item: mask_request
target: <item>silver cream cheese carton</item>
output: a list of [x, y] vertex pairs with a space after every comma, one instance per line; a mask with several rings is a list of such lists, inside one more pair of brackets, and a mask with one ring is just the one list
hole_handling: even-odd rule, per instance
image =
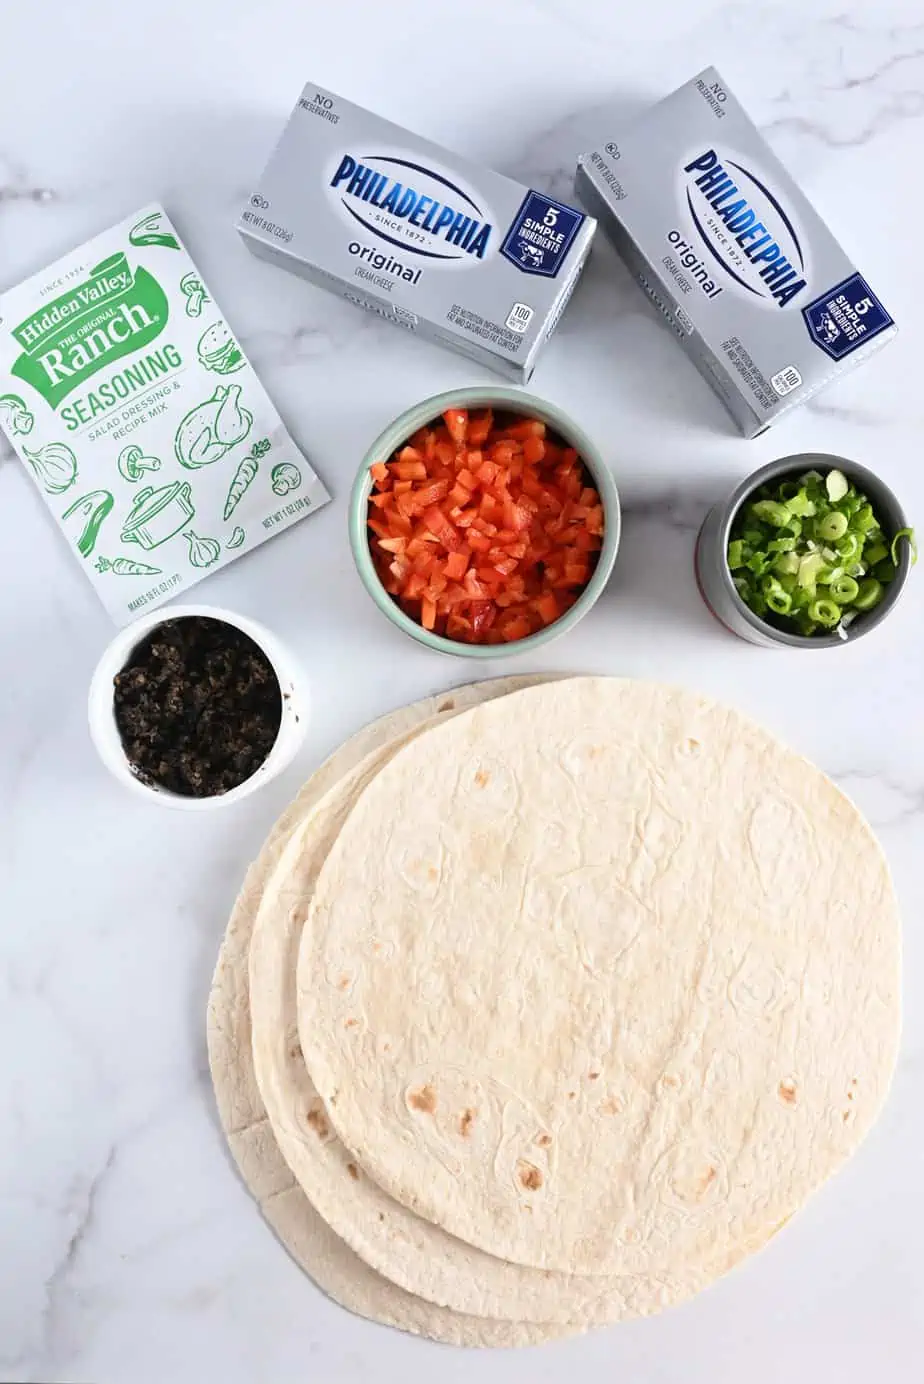
[[541, 349], [556, 326], [584, 264], [595, 229], [594, 219], [542, 193], [470, 162], [311, 83], [305, 89], [239, 221], [238, 229], [251, 251], [402, 327], [457, 351], [522, 383], [529, 379]]
[[161, 604], [328, 502], [327, 491], [292, 439], [164, 210], [154, 203], [0, 297], [0, 423], [107, 610], [119, 624]]
[[886, 308], [766, 143], [715, 68], [709, 68], [637, 119], [613, 140], [579, 160], [575, 187], [583, 204], [596, 215], [628, 267], [747, 437], [752, 437], [858, 363], [893, 336], [896, 328]]

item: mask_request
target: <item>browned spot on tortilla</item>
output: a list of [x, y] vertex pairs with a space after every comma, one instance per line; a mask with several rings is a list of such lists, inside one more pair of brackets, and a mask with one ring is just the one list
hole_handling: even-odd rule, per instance
[[357, 1167], [352, 1161], [347, 1164], [347, 1170], [352, 1179], [358, 1180], [359, 1174]]
[[594, 1081], [598, 1079], [600, 1075], [600, 1071], [592, 1071], [588, 1073], [588, 1080]]
[[306, 1118], [307, 1122], [317, 1135], [319, 1139], [326, 1139], [330, 1133], [330, 1127], [322, 1109], [318, 1106], [314, 1106], [309, 1109]]
[[842, 1119], [845, 1124], [850, 1118], [852, 1114], [852, 1110], [848, 1108], [843, 1111]]
[[663, 1084], [668, 1087], [675, 1089], [681, 1085], [680, 1080], [676, 1076], [667, 1074], [663, 1078]]
[[604, 1114], [612, 1115], [616, 1115], [620, 1113], [622, 1109], [622, 1104], [618, 1097], [611, 1096], [602, 1103], [600, 1107]]
[[355, 1018], [349, 1018], [345, 1021], [344, 1025], [347, 1029], [357, 1026], [359, 1021]]
[[289, 1056], [293, 1059], [297, 1060], [303, 1057], [302, 1049], [299, 1041], [295, 1040], [289, 1049]]
[[345, 974], [341, 974], [337, 981], [337, 988], [342, 991], [349, 987], [350, 981], [349, 975]]
[[468, 1138], [470, 1133], [470, 1129], [475, 1117], [476, 1112], [470, 1108], [466, 1108], [460, 1117], [459, 1126], [460, 1133], [463, 1138]]
[[408, 1103], [412, 1108], [427, 1114], [434, 1114], [436, 1107], [436, 1094], [431, 1085], [427, 1084], [418, 1090], [409, 1092], [408, 1097]]
[[595, 759], [601, 756], [603, 752], [603, 747], [599, 745], [593, 745], [589, 751], [589, 758]]
[[479, 769], [475, 776], [475, 782], [477, 786], [482, 788], [486, 786], [490, 780], [490, 773], [483, 769]]
[[853, 1100], [854, 1099], [854, 1095], [853, 1091], [848, 1091], [847, 1095], [847, 1099], [849, 1100]]
[[372, 943], [372, 949], [375, 954], [379, 954], [382, 949], [382, 944], [377, 941]]
[[784, 1102], [790, 1105], [794, 1105], [797, 1101], [797, 1087], [795, 1082], [791, 1079], [785, 1079], [779, 1083], [778, 1092], [779, 1098]]
[[698, 1194], [701, 1198], [707, 1192], [710, 1186], [717, 1176], [717, 1170], [713, 1165], [708, 1165], [699, 1180], [697, 1188]]
[[546, 1148], [550, 1146], [552, 1142], [552, 1136], [546, 1132], [543, 1132], [536, 1136], [534, 1143], [539, 1147]]
[[536, 1166], [524, 1160], [518, 1160], [517, 1167], [518, 1178], [523, 1187], [531, 1191], [536, 1191], [541, 1188], [543, 1181], [542, 1173]]
[[385, 1218], [384, 1213], [380, 1212], [379, 1212], [379, 1220], [383, 1222]]
[[438, 710], [439, 713], [450, 711], [455, 709], [455, 701], [451, 698], [447, 698], [444, 702], [439, 705]]
[[569, 1091], [567, 1094], [570, 1101], [576, 1098], [576, 1091]]
[[435, 881], [438, 877], [438, 872], [437, 868], [432, 865], [428, 867], [427, 874], [429, 881]]

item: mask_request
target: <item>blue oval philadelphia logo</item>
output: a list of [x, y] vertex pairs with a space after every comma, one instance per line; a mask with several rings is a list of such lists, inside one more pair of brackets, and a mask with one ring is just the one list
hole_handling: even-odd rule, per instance
[[493, 238], [490, 217], [470, 194], [449, 177], [408, 157], [343, 154], [330, 180], [330, 187], [347, 217], [377, 237], [398, 248], [435, 262], [483, 260]]
[[794, 221], [768, 186], [768, 181], [744, 165], [740, 159], [723, 150], [709, 147], [684, 164], [680, 187], [683, 205], [704, 248], [704, 263], [715, 275], [720, 267], [725, 281], [744, 297], [785, 308], [806, 288], [806, 256]]

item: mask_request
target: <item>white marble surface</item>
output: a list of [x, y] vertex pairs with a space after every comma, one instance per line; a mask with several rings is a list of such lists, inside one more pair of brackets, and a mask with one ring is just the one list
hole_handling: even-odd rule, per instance
[[[924, 1058], [922, 905], [924, 901], [924, 575], [877, 636], [832, 654], [769, 653], [731, 640], [708, 617], [691, 582], [692, 537], [707, 505], [734, 480], [771, 457], [811, 447], [852, 455], [881, 470], [924, 526], [924, 290], [919, 257], [924, 90], [924, 14], [920, 1], [798, 0], [758, 5], [654, 0], [633, 8], [584, 0], [472, 0], [458, 9], [421, 0], [338, 5], [165, 0], [151, 7], [90, 0], [78, 5], [4, 5], [0, 57], [0, 285], [7, 286], [155, 196], [167, 203], [284, 415], [337, 496], [333, 505], [200, 587], [197, 596], [261, 617], [290, 641], [310, 672], [315, 713], [303, 754], [285, 779], [228, 813], [193, 818], [163, 812], [122, 794], [94, 759], [83, 719], [87, 677], [111, 629], [17, 462], [0, 452], [2, 717], [0, 752], [0, 1379], [131, 1384], [394, 1380], [552, 1381], [618, 1379], [680, 1384], [918, 1381], [924, 1349]], [[882, 836], [905, 908], [907, 1015], [901, 1061], [885, 1115], [854, 1161], [761, 1256], [694, 1303], [664, 1317], [519, 1355], [464, 1356], [359, 1321], [327, 1302], [285, 1257], [232, 1173], [216, 1124], [204, 1052], [204, 1008], [216, 949], [245, 864], [302, 777], [340, 740], [380, 711], [467, 678], [468, 666], [429, 655], [391, 630], [354, 578], [345, 535], [346, 494], [360, 453], [384, 421], [428, 392], [490, 377], [246, 256], [231, 225], [304, 80], [312, 78], [483, 161], [566, 194], [576, 153], [617, 129], [621, 115], [664, 93], [714, 61], [848, 244], [900, 322], [898, 342], [759, 441], [744, 442], [604, 246], [600, 247], [533, 382], [607, 444], [626, 507], [625, 537], [613, 582], [591, 618], [529, 669], [592, 670], [676, 679], [736, 702], [816, 760], [853, 794]]]

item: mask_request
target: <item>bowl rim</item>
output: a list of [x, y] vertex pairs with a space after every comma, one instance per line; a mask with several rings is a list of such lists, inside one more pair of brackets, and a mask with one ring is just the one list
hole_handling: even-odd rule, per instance
[[[431, 649], [457, 657], [493, 659], [516, 656], [537, 649], [575, 626], [598, 600], [612, 572], [621, 538], [621, 509], [617, 485], [602, 453], [583, 429], [559, 406], [529, 391], [502, 385], [466, 386], [436, 393], [405, 410], [382, 430], [365, 453], [354, 480], [349, 503], [349, 538], [356, 568], [367, 592], [391, 622], [413, 639]], [[451, 407], [492, 407], [540, 418], [574, 446], [590, 472], [599, 491], [604, 509], [604, 539], [595, 570], [572, 607], [550, 625], [520, 640], [500, 645], [466, 644], [426, 630], [405, 613], [382, 586], [372, 560], [367, 535], [368, 499], [372, 489], [371, 464], [389, 455], [413, 433]]]
[[[190, 603], [164, 606], [148, 612], [118, 631], [108, 643], [96, 663], [88, 689], [87, 710], [90, 736], [100, 760], [118, 782], [138, 796], [174, 810], [201, 812], [228, 806], [250, 795], [281, 772], [291, 762], [307, 731], [307, 697], [304, 681], [299, 675], [293, 658], [274, 633], [260, 622], [221, 606]], [[276, 676], [282, 702], [280, 722], [274, 742], [262, 763], [246, 780], [227, 792], [197, 799], [145, 782], [132, 772], [114, 716], [113, 677], [123, 668], [136, 647], [156, 628], [170, 621], [195, 617], [216, 619], [248, 635], [265, 654]]]
[[794, 648], [839, 648], [854, 642], [877, 626], [894, 607], [903, 589], [912, 565], [910, 545], [903, 545], [896, 567], [896, 575], [879, 605], [853, 623], [846, 639], [834, 633], [822, 635], [802, 635], [783, 630], [756, 615], [741, 598], [733, 581], [727, 558], [730, 533], [738, 513], [755, 491], [768, 482], [810, 469], [837, 469], [856, 482], [875, 506], [874, 494], [884, 495], [899, 522], [895, 531], [908, 527], [905, 511], [892, 490], [880, 476], [862, 464], [840, 455], [818, 451], [806, 451], [790, 454], [767, 463], [743, 479], [724, 503], [722, 519], [716, 539], [719, 552], [720, 579], [735, 608], [747, 624], [762, 634], [771, 636], [783, 646]]

